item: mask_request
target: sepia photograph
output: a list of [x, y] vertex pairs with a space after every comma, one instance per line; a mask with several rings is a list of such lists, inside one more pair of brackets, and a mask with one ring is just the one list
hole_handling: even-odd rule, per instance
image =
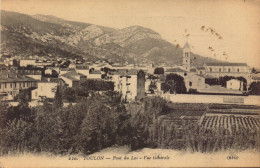
[[83, 0], [0, 0], [0, 168], [77, 167], [260, 167], [260, 0]]

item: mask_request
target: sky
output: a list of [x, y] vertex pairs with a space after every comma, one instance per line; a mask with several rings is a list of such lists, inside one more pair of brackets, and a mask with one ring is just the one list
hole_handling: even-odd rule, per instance
[[[1, 10], [11, 11], [33, 15], [37, 14], [52, 15], [68, 20], [83, 22], [121, 29], [130, 26], [137, 25], [152, 29], [160, 34], [162, 38], [174, 44], [180, 44], [182, 47], [187, 40], [190, 44], [192, 52], [197, 54], [231, 62], [244, 62], [251, 66], [260, 67], [260, 0], [219, 0], [217, 1], [209, 0], [121, 0], [1, 0]], [[208, 27], [214, 30], [213, 34], [209, 31], [205, 32]], [[186, 34], [191, 34], [186, 39]], [[203, 25], [206, 29], [200, 29]], [[217, 38], [221, 36], [222, 39]]]

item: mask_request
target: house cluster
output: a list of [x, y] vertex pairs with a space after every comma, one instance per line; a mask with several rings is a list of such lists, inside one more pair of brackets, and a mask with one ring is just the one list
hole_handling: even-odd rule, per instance
[[[122, 93], [123, 97], [127, 100], [133, 100], [143, 98], [147, 93], [151, 93], [151, 88], [154, 88], [154, 94], [158, 93], [158, 94], [162, 93], [162, 85], [165, 81], [165, 76], [169, 74], [176, 74], [182, 76], [187, 90], [193, 89], [206, 91], [209, 86], [205, 81], [206, 79], [223, 77], [226, 76], [243, 77], [248, 81], [248, 85], [254, 81], [259, 81], [259, 77], [252, 76], [251, 71], [248, 65], [244, 63], [208, 63], [198, 67], [192, 65], [191, 58], [191, 50], [189, 45], [187, 42], [183, 48], [183, 62], [181, 66], [164, 66], [164, 77], [154, 74], [155, 67], [151, 64], [138, 65], [134, 64], [122, 64], [116, 63], [112, 64], [104, 61], [90, 62], [74, 59], [55, 58], [35, 57], [24, 58], [16, 57], [0, 57], [0, 64], [1, 77], [0, 82], [0, 95], [6, 99], [11, 100], [22, 90], [27, 89], [31, 90], [31, 96], [32, 100], [41, 100], [45, 98], [54, 98], [56, 90], [58, 86], [65, 86], [75, 88], [79, 85], [80, 82], [88, 79], [97, 80], [112, 81], [114, 84], [114, 90]], [[232, 79], [226, 83], [227, 89], [236, 90], [243, 90], [243, 82], [236, 79]]]
[[133, 100], [143, 98], [145, 95], [145, 72], [153, 71], [152, 66], [145, 67], [142, 65], [135, 65], [111, 64], [99, 61], [94, 63], [86, 62], [83, 63], [76, 60], [60, 59], [55, 59], [43, 61], [40, 61], [32, 59], [13, 60], [13, 64], [6, 61], [2, 61], [0, 72], [1, 73], [0, 86], [1, 91], [0, 93], [3, 98], [7, 100], [12, 100], [23, 90], [30, 90], [31, 94], [31, 99], [34, 100], [53, 99], [58, 86], [64, 86], [73, 88], [77, 88], [80, 82], [90, 79], [93, 80], [97, 80], [112, 81], [114, 84], [114, 90], [122, 93], [124, 99], [129, 100]]
[[[183, 62], [182, 66], [171, 68], [165, 69], [165, 73], [175, 73], [181, 75], [184, 79], [186, 88], [189, 89], [204, 90], [210, 86], [204, 82], [207, 79], [213, 79], [226, 76], [241, 77], [245, 78], [247, 81], [247, 88], [252, 81], [252, 76], [250, 67], [245, 63], [230, 63], [226, 62], [214, 63], [205, 63], [201, 66], [197, 67], [192, 65], [191, 58], [191, 51], [190, 47], [188, 43], [187, 42], [184, 46], [183, 51]], [[232, 79], [228, 81], [227, 80], [226, 88], [229, 89], [237, 90], [242, 91], [243, 89], [243, 81], [241, 81], [236, 79]]]

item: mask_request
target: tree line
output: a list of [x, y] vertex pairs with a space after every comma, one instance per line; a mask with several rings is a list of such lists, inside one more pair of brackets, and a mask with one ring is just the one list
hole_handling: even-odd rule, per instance
[[[159, 97], [147, 97], [140, 101], [125, 103], [118, 92], [108, 91], [101, 93], [95, 92], [89, 96], [78, 100], [76, 105], [63, 106], [63, 101], [58, 88], [53, 103], [45, 101], [42, 106], [33, 107], [29, 107], [28, 102], [21, 97], [19, 100], [19, 105], [15, 107], [9, 105], [4, 101], [0, 102], [0, 155], [19, 152], [29, 152], [33, 153], [46, 152], [59, 155], [76, 154], [89, 154], [114, 145], [127, 145], [133, 150], [146, 147], [153, 148], [166, 148], [182, 150], [187, 150], [203, 152], [210, 152], [225, 149], [233, 148], [241, 150], [250, 148], [255, 149], [259, 147], [258, 136], [259, 138], [259, 130], [248, 130], [242, 129], [234, 133], [229, 133], [223, 129], [215, 130], [206, 130], [202, 128], [193, 120], [183, 120], [177, 117], [171, 112], [171, 108], [165, 100]], [[174, 116], [170, 119], [167, 115]]]

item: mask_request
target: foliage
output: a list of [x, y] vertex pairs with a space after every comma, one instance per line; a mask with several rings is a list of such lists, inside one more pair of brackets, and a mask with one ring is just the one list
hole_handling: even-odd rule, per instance
[[249, 88], [250, 92], [250, 94], [255, 95], [260, 95], [260, 82], [252, 82]]
[[164, 92], [168, 92], [169, 91], [171, 93], [186, 93], [186, 89], [184, 81], [184, 78], [182, 76], [175, 74], [170, 74], [166, 76], [166, 80], [164, 84], [162, 85], [162, 89]]
[[236, 79], [243, 82], [243, 87], [244, 91], [246, 90], [247, 86], [247, 81], [244, 77], [240, 76], [241, 77], [227, 76], [223, 76], [225, 77], [213, 78], [207, 78], [205, 79], [205, 83], [211, 85], [221, 85], [222, 87], [226, 87], [227, 80], [228, 81], [232, 79]]
[[160, 67], [156, 68], [155, 67], [154, 74], [164, 74], [164, 68]]
[[[32, 108], [29, 107], [27, 101], [21, 101], [17, 107], [8, 106], [5, 102], [0, 102], [0, 118], [1, 122], [0, 135], [0, 154], [3, 155], [12, 152], [49, 152], [53, 154], [89, 154], [113, 145], [130, 145], [132, 150], [139, 149], [145, 147], [155, 147], [204, 152], [211, 152], [229, 149], [237, 149], [242, 150], [259, 148], [259, 129], [255, 127], [244, 127], [238, 128], [230, 126], [227, 130], [221, 126], [217, 128], [206, 127], [197, 123], [198, 119], [192, 115], [188, 116], [186, 112], [195, 113], [199, 110], [205, 112], [209, 107], [211, 111], [216, 108], [214, 105], [190, 104], [170, 104], [160, 97], [147, 97], [139, 101], [123, 104], [120, 93], [109, 91], [101, 94], [95, 93], [88, 97], [80, 101], [75, 105], [70, 105], [66, 107], [59, 106], [61, 102], [60, 99], [59, 89], [57, 89], [55, 100], [53, 105], [45, 101], [43, 105]], [[223, 110], [227, 109], [238, 108], [236, 105], [223, 105]], [[246, 117], [245, 123], [250, 125], [251, 120], [248, 122]], [[181, 116], [186, 115], [186, 117]]]

